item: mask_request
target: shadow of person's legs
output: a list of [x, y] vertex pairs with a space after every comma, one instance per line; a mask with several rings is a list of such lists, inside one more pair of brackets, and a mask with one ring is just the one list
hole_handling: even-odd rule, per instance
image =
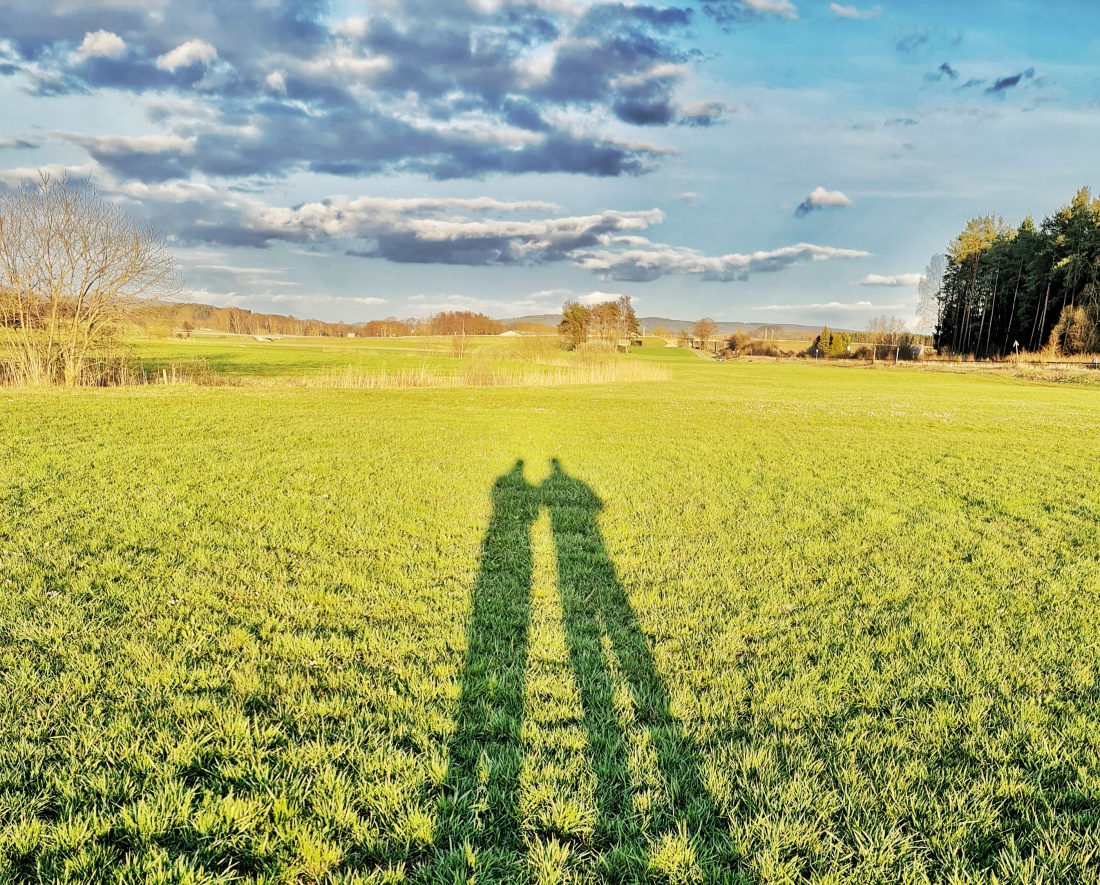
[[605, 635], [632, 696], [634, 721], [648, 732], [668, 802], [667, 811], [652, 821], [654, 827], [666, 832], [680, 824], [689, 832], [713, 834], [721, 822], [702, 781], [694, 745], [670, 712], [669, 693], [656, 667], [645, 637], [616, 574], [596, 519], [603, 503], [588, 485], [566, 474], [555, 459], [550, 475], [541, 486], [543, 504], [549, 508], [563, 609], [567, 643], [582, 702], [589, 747], [598, 781], [597, 798], [602, 835], [615, 842], [636, 834], [627, 743], [614, 702], [613, 677], [603, 639]]
[[522, 847], [518, 821], [518, 780], [522, 757], [521, 730], [523, 725], [532, 573], [531, 527], [539, 512], [539, 493], [523, 479], [523, 461], [518, 461], [512, 469], [497, 480], [492, 491], [493, 510], [481, 551], [480, 571], [473, 589], [468, 638], [455, 729], [449, 748], [449, 766], [437, 845], [460, 849], [466, 840], [480, 853], [502, 857], [517, 855]]

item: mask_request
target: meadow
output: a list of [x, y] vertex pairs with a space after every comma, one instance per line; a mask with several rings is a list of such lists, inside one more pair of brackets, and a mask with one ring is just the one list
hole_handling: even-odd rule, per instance
[[[1100, 470], [1094, 443], [1100, 410], [1095, 388], [985, 376], [793, 363], [705, 362], [683, 351], [646, 348], [621, 360], [654, 369], [651, 379], [608, 383], [375, 389], [301, 384], [166, 385], [94, 390], [0, 390], [0, 882], [239, 883], [377, 882], [1093, 883], [1100, 879]], [[349, 353], [264, 344], [144, 343], [134, 347], [166, 367], [186, 348], [229, 374], [306, 379], [349, 366]], [[349, 341], [364, 369], [430, 358]]]
[[[136, 338], [129, 342], [126, 351], [131, 383], [190, 383], [203, 385], [294, 386], [383, 389], [420, 387], [527, 386], [665, 380], [668, 376], [655, 359], [619, 359], [613, 350], [599, 345], [574, 354], [560, 350], [557, 335], [503, 339], [497, 336], [433, 336], [383, 339], [297, 338], [258, 338], [251, 336], [212, 334], [181, 340]], [[651, 346], [644, 349], [655, 354], [659, 347]]]

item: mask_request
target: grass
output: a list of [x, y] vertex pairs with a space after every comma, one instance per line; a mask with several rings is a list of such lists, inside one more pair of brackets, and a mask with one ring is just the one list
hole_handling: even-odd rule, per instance
[[639, 347], [631, 357], [622, 358], [610, 352], [566, 353], [558, 347], [556, 337], [528, 337], [502, 340], [495, 336], [402, 338], [398, 339], [295, 339], [261, 340], [247, 336], [207, 335], [185, 340], [135, 339], [128, 348], [139, 377], [160, 383], [304, 386], [383, 389], [417, 387], [510, 386], [550, 386], [635, 381], [667, 380], [668, 374], [651, 359], [637, 359], [660, 348]]
[[304, 387], [174, 387], [71, 391], [0, 389], [0, 860], [0, 882], [736, 882], [747, 883], [1096, 882], [1100, 868], [1100, 463], [1089, 445], [1100, 413], [1094, 389], [992, 377], [763, 362], [712, 364], [670, 348], [630, 357], [663, 368], [673, 380], [662, 384], [361, 390]]

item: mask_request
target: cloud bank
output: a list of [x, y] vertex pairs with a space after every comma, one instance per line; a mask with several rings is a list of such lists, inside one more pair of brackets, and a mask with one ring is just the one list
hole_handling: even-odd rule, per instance
[[834, 259], [848, 259], [868, 257], [870, 253], [864, 251], [820, 246], [806, 243], [748, 254], [732, 253], [720, 256], [708, 256], [694, 249], [649, 242], [643, 237], [612, 239], [611, 245], [622, 246], [621, 250], [609, 249], [578, 252], [575, 257], [577, 266], [594, 272], [602, 279], [622, 281], [646, 282], [668, 275], [694, 275], [710, 281], [746, 280], [751, 274], [776, 272], [801, 263]]
[[670, 275], [690, 275], [717, 281], [745, 280], [750, 274], [778, 272], [799, 263], [868, 257], [865, 251], [801, 243], [772, 250], [711, 256], [694, 249], [651, 241], [644, 234], [664, 221], [664, 213], [657, 209], [624, 211], [611, 209], [583, 215], [565, 214], [556, 204], [540, 201], [500, 201], [489, 197], [412, 199], [338, 196], [291, 206], [272, 206], [252, 197], [206, 184], [126, 182], [116, 185], [115, 194], [154, 222], [177, 245], [247, 246], [264, 249], [274, 243], [289, 243], [306, 249], [342, 250], [349, 255], [401, 264], [433, 264], [483, 267], [570, 264], [608, 280], [644, 282]]
[[[733, 109], [723, 102], [688, 95], [696, 54], [684, 45], [694, 12], [689, 7], [563, 0], [418, 0], [369, 4], [365, 15], [343, 16], [324, 0], [266, 0], [254, 3], [226, 3], [221, 0], [161, 0], [153, 6], [132, 2], [73, 4], [64, 0], [12, 0], [7, 4], [0, 76], [15, 77], [25, 91], [43, 96], [112, 90], [150, 97], [150, 121], [176, 140], [153, 152], [120, 136], [79, 133], [72, 140], [113, 175], [152, 183], [198, 177], [287, 176], [300, 171], [346, 176], [415, 172], [438, 179], [477, 178], [490, 174], [562, 173], [602, 177], [638, 175], [653, 170], [674, 147], [623, 135], [630, 130], [654, 132], [679, 126], [706, 127], [723, 121]], [[787, 0], [744, 0], [750, 9], [782, 17], [789, 15]]]

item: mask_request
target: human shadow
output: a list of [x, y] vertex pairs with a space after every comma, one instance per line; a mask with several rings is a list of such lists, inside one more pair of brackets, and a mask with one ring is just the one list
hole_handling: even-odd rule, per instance
[[[596, 779], [596, 847], [599, 851], [627, 847], [637, 863], [643, 839], [657, 833], [713, 836], [723, 825], [702, 779], [693, 742], [670, 712], [669, 692], [656, 667], [649, 645], [618, 577], [597, 522], [603, 503], [590, 486], [566, 474], [555, 459], [549, 475], [537, 489], [524, 479], [522, 460], [497, 480], [492, 491], [493, 510], [482, 547], [480, 570], [473, 589], [467, 647], [438, 832], [437, 847], [451, 849], [452, 864], [462, 865], [457, 855], [467, 845], [476, 851], [479, 876], [505, 881], [517, 874], [524, 850], [518, 807], [531, 603], [532, 571], [531, 528], [544, 506], [549, 512], [568, 653], [581, 704], [588, 749]], [[646, 774], [659, 795], [635, 807], [639, 758], [652, 767]], [[616, 705], [616, 680], [629, 691], [629, 713]], [[631, 771], [632, 746], [645, 731], [644, 749]]]
[[[523, 461], [517, 461], [510, 471], [498, 478], [492, 490], [492, 513], [480, 553], [480, 568], [472, 593], [472, 608], [454, 732], [450, 743], [445, 802], [441, 810], [441, 841], [452, 849], [461, 849], [467, 842], [477, 851], [503, 860], [522, 846], [518, 817], [519, 774], [522, 761], [522, 743], [532, 575], [531, 527], [539, 513], [539, 492], [523, 478]], [[478, 868], [484, 872], [487, 858], [482, 858]]]
[[[649, 644], [616, 573], [596, 518], [604, 506], [597, 494], [583, 482], [566, 474], [555, 458], [549, 477], [540, 486], [543, 503], [549, 510], [567, 645], [584, 715], [588, 746], [597, 780], [596, 798], [602, 835], [614, 845], [639, 837], [640, 817], [650, 818], [646, 830], [666, 833], [679, 826], [689, 834], [713, 834], [722, 824], [702, 778], [694, 743], [671, 712], [669, 691], [656, 667]], [[623, 717], [615, 703], [615, 675], [627, 686], [632, 702], [629, 714], [635, 728], [646, 732], [661, 800], [640, 816], [634, 808], [635, 776], [630, 770], [630, 737], [621, 725]]]

